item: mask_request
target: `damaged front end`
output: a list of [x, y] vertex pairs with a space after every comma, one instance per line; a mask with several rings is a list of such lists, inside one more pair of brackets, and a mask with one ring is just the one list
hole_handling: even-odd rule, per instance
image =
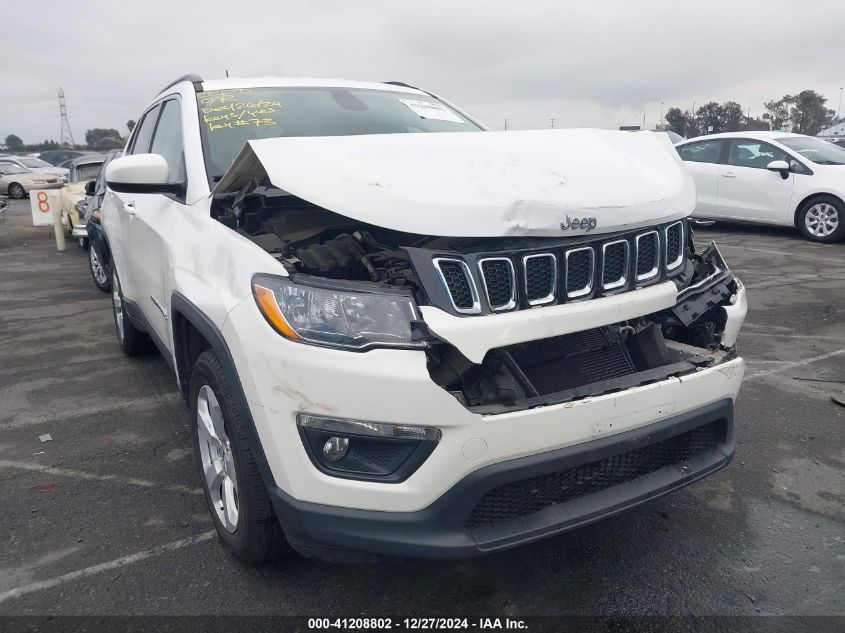
[[651, 314], [589, 329], [490, 349], [480, 363], [473, 363], [454, 346], [447, 344], [435, 345], [431, 353], [437, 359], [430, 363], [431, 378], [473, 412], [490, 415], [573, 401], [629, 389], [675, 377], [682, 377], [736, 358], [736, 335], [745, 315], [746, 308], [743, 285], [728, 268], [714, 242], [698, 254], [694, 253], [691, 234], [682, 272], [673, 278], [678, 290], [676, 304]]

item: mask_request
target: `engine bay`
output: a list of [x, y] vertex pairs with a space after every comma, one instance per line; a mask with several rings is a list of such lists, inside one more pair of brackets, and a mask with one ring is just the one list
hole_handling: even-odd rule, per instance
[[[734, 344], [722, 345], [727, 318], [724, 307], [730, 305], [740, 286], [713, 244], [696, 254], [690, 229], [679, 230], [679, 263], [672, 273], [665, 269], [649, 283], [672, 280], [678, 288], [678, 302], [674, 307], [635, 319], [589, 330], [490, 350], [481, 363], [470, 362], [458, 349], [428, 330], [423, 322], [414, 322], [429, 342], [426, 352], [431, 379], [475, 413], [493, 414], [595, 396], [682, 375], [729, 360], [737, 355]], [[485, 277], [484, 262], [499, 259], [523, 264], [524, 283], [511, 269], [512, 294], [529, 290], [525, 253], [562, 248], [557, 260], [569, 262], [568, 251], [589, 250], [605, 254], [603, 243], [629, 240], [637, 248], [634, 260], [626, 259], [623, 265], [639, 272], [640, 238], [635, 235], [585, 238], [451, 238], [409, 234], [368, 225], [314, 205], [272, 187], [257, 186], [246, 195], [231, 193], [216, 197], [213, 212], [218, 221], [247, 238], [276, 258], [292, 277], [303, 275], [372, 285], [374, 291], [386, 287], [407, 289], [418, 304], [457, 309], [450, 280], [436, 274], [431, 262], [449, 252], [465, 268], [467, 281], [483, 283], [490, 302], [490, 280]], [[664, 237], [655, 241], [669, 263], [670, 240], [667, 228]], [[591, 269], [601, 282], [609, 264], [602, 260], [602, 269]], [[538, 308], [523, 300], [516, 309]], [[634, 282], [621, 290], [633, 290]], [[587, 299], [600, 296], [596, 290]], [[646, 229], [641, 234], [659, 232]]]

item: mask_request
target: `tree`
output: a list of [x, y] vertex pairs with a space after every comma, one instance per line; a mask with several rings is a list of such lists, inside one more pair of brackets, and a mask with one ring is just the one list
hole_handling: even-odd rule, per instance
[[746, 119], [742, 107], [739, 103], [731, 101], [727, 101], [720, 106], [720, 131], [725, 132], [732, 132], [739, 131], [742, 127]]
[[763, 115], [763, 119], [768, 121], [772, 130], [779, 130], [789, 123], [790, 114], [789, 107], [794, 102], [795, 96], [786, 95], [778, 100], [774, 100], [763, 103], [767, 112]]
[[716, 133], [721, 132], [724, 125], [724, 114], [722, 106], [716, 102], [710, 102], [703, 105], [696, 111], [695, 116], [696, 123], [699, 129], [704, 133]]
[[94, 128], [86, 131], [85, 138], [88, 149], [101, 150], [115, 149], [121, 147], [123, 144], [119, 131], [114, 129]]
[[9, 150], [15, 151], [19, 151], [23, 149], [24, 144], [21, 138], [14, 134], [8, 134], [5, 140], [5, 144]]
[[137, 125], [135, 120], [128, 120], [126, 123], [126, 127], [127, 127], [130, 133], [135, 129], [133, 128]]
[[790, 110], [790, 115], [793, 131], [803, 134], [816, 135], [827, 125], [831, 124], [835, 115], [835, 111], [825, 107], [827, 99], [813, 90], [805, 90], [792, 98], [792, 106]]
[[690, 112], [682, 111], [678, 108], [673, 107], [668, 109], [665, 118], [669, 129], [686, 138], [692, 138], [700, 135], [700, 131]]
[[678, 108], [674, 107], [668, 109], [664, 117], [668, 125], [668, 129], [682, 136], [685, 135], [687, 124], [687, 117], [685, 113]]

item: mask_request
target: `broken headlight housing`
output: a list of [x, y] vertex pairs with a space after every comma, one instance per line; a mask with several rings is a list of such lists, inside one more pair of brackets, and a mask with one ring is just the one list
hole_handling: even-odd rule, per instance
[[318, 345], [360, 351], [375, 347], [408, 348], [415, 349], [428, 347], [424, 337], [415, 325], [420, 318], [412, 296], [400, 289], [374, 287], [365, 283], [342, 282], [306, 275], [297, 275], [293, 278], [257, 274], [252, 281], [253, 295], [262, 314], [279, 333], [291, 340]]

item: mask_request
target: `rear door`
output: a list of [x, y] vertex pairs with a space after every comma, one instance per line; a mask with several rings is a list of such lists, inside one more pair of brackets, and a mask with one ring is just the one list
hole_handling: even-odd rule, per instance
[[724, 143], [723, 139], [709, 139], [686, 144], [676, 147], [681, 158], [685, 163], [693, 178], [696, 187], [697, 201], [695, 210], [693, 215], [701, 217], [714, 217], [716, 213], [716, 205], [719, 175], [721, 167], [719, 163], [722, 155]]
[[772, 223], [783, 223], [790, 215], [795, 175], [789, 171], [785, 179], [781, 173], [768, 170], [766, 165], [776, 160], [783, 160], [789, 164], [793, 158], [782, 150], [766, 142], [752, 139], [729, 139], [726, 164], [721, 166], [718, 185], [717, 214], [721, 217], [752, 221]]

